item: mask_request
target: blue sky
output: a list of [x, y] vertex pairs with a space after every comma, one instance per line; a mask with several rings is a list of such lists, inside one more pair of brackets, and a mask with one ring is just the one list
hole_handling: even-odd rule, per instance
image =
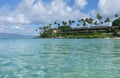
[[0, 0], [0, 7], [2, 7], [6, 5], [9, 5], [10, 7], [9, 6], [10, 10], [14, 10], [17, 5], [22, 1], [20, 0], [11, 0], [13, 1], [9, 0]]
[[[2, 7], [6, 5], [9, 5], [10, 10], [13, 10], [20, 4], [21, 0], [11, 0], [13, 1], [9, 0], [0, 0], [0, 7]], [[97, 8], [98, 0], [91, 0], [93, 1], [89, 0], [88, 1], [88, 5], [83, 9], [82, 10], [83, 12], [87, 12], [93, 9], [96, 9]], [[69, 6], [73, 6], [75, 1], [73, 0], [69, 1], [68, 4]], [[46, 2], [47, 3], [53, 1], [51, 0], [43, 0], [44, 4]], [[34, 0], [34, 3], [40, 1], [38, 0]]]
[[99, 13], [106, 17], [111, 17], [115, 15], [116, 14], [120, 14], [120, 9], [119, 11], [120, 5], [119, 6], [120, 0], [84, 0], [0, 0], [0, 32], [12, 33], [25, 34], [31, 35], [35, 35], [38, 33], [34, 30], [39, 26], [40, 26], [52, 23], [55, 21], [60, 21], [72, 19], [76, 20], [87, 17], [91, 17], [95, 18], [95, 14]]

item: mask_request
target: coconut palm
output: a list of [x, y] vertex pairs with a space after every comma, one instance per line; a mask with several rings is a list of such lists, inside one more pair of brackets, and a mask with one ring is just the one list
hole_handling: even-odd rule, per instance
[[83, 22], [80, 20], [82, 19], [78, 20], [78, 24], [79, 23]]
[[89, 18], [88, 22], [91, 26], [93, 23], [93, 19], [91, 18]]
[[59, 29], [60, 25], [58, 22], [58, 25], [57, 23]]
[[54, 23], [57, 28], [58, 28], [58, 23], [55, 21]]
[[43, 27], [39, 27], [35, 30], [38, 32], [39, 32], [39, 36], [37, 37], [40, 37], [43, 31]]
[[46, 33], [48, 27], [46, 25], [45, 27], [44, 25], [43, 29]]
[[82, 20], [78, 20], [79, 24], [81, 21]]
[[83, 25], [85, 28], [86, 26], [86, 22], [84, 20]]
[[77, 24], [78, 28], [80, 25], [81, 24]]
[[99, 14], [97, 14], [96, 17], [99, 21], [99, 25], [100, 25], [100, 21], [102, 18], [103, 17]]
[[89, 25], [93, 24], [93, 19], [91, 18], [86, 18], [85, 20]]
[[54, 24], [56, 25], [57, 23], [55, 20]]
[[72, 20], [72, 24], [76, 23], [74, 22], [76, 21]]
[[84, 27], [86, 26], [86, 21], [83, 19], [81, 19], [81, 21]]
[[89, 22], [89, 18], [86, 18], [84, 21], [88, 27]]
[[97, 25], [98, 27], [98, 22], [96, 20], [94, 23], [95, 27]]
[[67, 22], [64, 21], [62, 22], [63, 26], [67, 26]]
[[73, 20], [68, 20], [68, 26], [70, 26], [76, 21]]
[[116, 19], [118, 16], [118, 14], [115, 14]]
[[85, 20], [82, 18], [81, 21], [82, 22]]
[[49, 24], [50, 28], [52, 25], [53, 24]]
[[71, 26], [72, 22], [72, 20], [68, 20], [69, 26]]
[[103, 22], [101, 20], [101, 25], [103, 25]]
[[79, 23], [79, 25], [80, 27], [80, 23], [83, 21], [79, 20], [78, 21], [77, 27]]
[[73, 21], [72, 19], [72, 23], [75, 23], [74, 19]]
[[65, 25], [65, 21], [62, 21], [63, 27]]
[[107, 17], [104, 22], [109, 24], [107, 25], [109, 26], [110, 19], [111, 18]]

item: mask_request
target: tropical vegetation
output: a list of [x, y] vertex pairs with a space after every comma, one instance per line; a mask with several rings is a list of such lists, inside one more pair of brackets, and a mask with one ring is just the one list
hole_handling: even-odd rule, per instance
[[[114, 19], [112, 23], [111, 20], [109, 17], [107, 17], [104, 19], [103, 20], [103, 16], [99, 14], [97, 14], [96, 17], [97, 20], [95, 20], [92, 18], [86, 18], [78, 19], [78, 21], [73, 20], [63, 21], [61, 23], [57, 21], [56, 21], [52, 24], [48, 24], [48, 25], [37, 28], [37, 29], [35, 30], [39, 32], [39, 36], [36, 37], [39, 38], [100, 38], [113, 37], [118, 36], [119, 33], [120, 35], [120, 28], [119, 30], [120, 26], [119, 28], [120, 24], [120, 19], [117, 13], [115, 16], [115, 21]], [[75, 33], [75, 30], [73, 34], [71, 31], [72, 30], [75, 28], [86, 28], [86, 30], [82, 31], [86, 33], [79, 33], [77, 30]], [[107, 26], [108, 28], [106, 32], [102, 32], [104, 31], [99, 27], [104, 26], [104, 27]], [[98, 29], [91, 32], [87, 31], [91, 28], [92, 28], [96, 27], [97, 25]], [[110, 26], [110, 21], [112, 24], [112, 26]], [[108, 31], [112, 31], [112, 35], [111, 32]], [[53, 27], [54, 26], [56, 27]], [[118, 27], [115, 27], [116, 26]], [[110, 33], [107, 33], [108, 32]]]

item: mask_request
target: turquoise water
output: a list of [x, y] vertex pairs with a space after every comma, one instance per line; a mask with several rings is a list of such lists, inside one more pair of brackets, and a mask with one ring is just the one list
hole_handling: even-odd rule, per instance
[[110, 39], [0, 39], [0, 78], [120, 78], [120, 40]]

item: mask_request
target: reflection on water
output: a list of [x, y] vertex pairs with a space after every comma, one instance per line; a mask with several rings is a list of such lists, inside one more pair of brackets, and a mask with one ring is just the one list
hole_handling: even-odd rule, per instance
[[0, 78], [120, 78], [120, 67], [119, 69], [120, 63], [120, 40], [106, 39], [7, 39], [5, 40], [1, 39], [0, 42]]

